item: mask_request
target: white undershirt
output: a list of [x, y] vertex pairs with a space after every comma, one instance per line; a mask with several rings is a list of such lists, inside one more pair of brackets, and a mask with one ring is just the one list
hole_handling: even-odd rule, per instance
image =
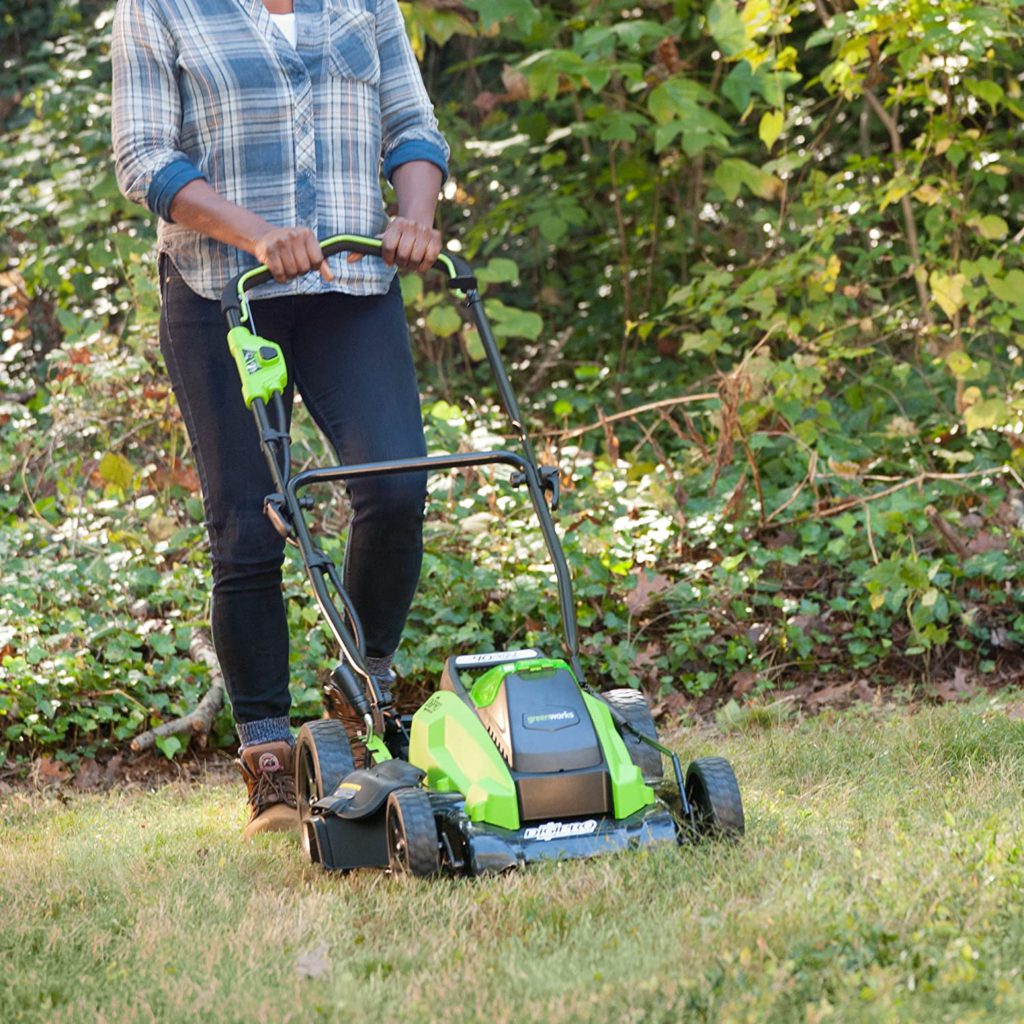
[[294, 11], [293, 13], [279, 14], [269, 13], [273, 22], [293, 47], [297, 47], [297, 29]]

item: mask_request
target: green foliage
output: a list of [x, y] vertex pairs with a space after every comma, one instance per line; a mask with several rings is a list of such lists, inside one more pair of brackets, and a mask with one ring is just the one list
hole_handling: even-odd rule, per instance
[[[720, 699], [740, 683], [758, 693], [829, 675], [869, 674], [872, 682], [926, 682], [963, 665], [996, 678], [1024, 644], [1019, 513], [1011, 492], [1022, 471], [1024, 312], [1021, 12], [1010, 0], [894, 5], [868, 1], [845, 11], [787, 1], [514, 4], [475, 0], [464, 5], [401, 5], [454, 155], [440, 215], [445, 233], [478, 268], [490, 316], [546, 458], [561, 464], [566, 494], [559, 524], [576, 582], [584, 657], [591, 680]], [[110, 4], [12, 5], [2, 41], [27, 59], [5, 68], [0, 167], [11, 187], [0, 193], [3, 328], [0, 367], [0, 532], [12, 600], [0, 611], [5, 667], [0, 722], [15, 753], [41, 747], [95, 748], [186, 707], [202, 682], [202, 669], [181, 660], [183, 629], [205, 617], [204, 553], [196, 484], [183, 476], [186, 443], [155, 354], [151, 218], [116, 195], [108, 153]], [[489, 474], [434, 481], [423, 586], [398, 663], [413, 692], [430, 686], [448, 652], [522, 643], [558, 648], [557, 597], [523, 497]], [[504, 444], [480, 339], [436, 279], [409, 277], [402, 284], [420, 359], [431, 449]], [[299, 573], [288, 574], [296, 718], [314, 713], [332, 652]], [[297, 460], [329, 458], [308, 420], [296, 420]], [[332, 504], [323, 519], [328, 549], [340, 556], [346, 513]], [[129, 615], [130, 598], [153, 604], [152, 623]]]
[[110, 158], [110, 91], [109, 36], [112, 6], [104, 4], [62, 5], [54, 24], [62, 34], [41, 43], [33, 52], [33, 82], [7, 120], [7, 134], [3, 137], [2, 160], [6, 187], [0, 194], [0, 219], [5, 229], [0, 252], [14, 269], [0, 281], [14, 324], [4, 341], [11, 345], [0, 369], [0, 387], [8, 383], [19, 389], [38, 382], [39, 358], [61, 340], [73, 343], [91, 340], [101, 332], [121, 333], [134, 321], [152, 323], [158, 299], [150, 261], [154, 235], [149, 216], [119, 195]]
[[50, 30], [56, 0], [5, 0], [0, 6], [0, 58], [2, 65], [0, 72], [0, 91], [7, 93], [17, 89], [21, 85], [23, 61], [37, 43], [45, 39]]

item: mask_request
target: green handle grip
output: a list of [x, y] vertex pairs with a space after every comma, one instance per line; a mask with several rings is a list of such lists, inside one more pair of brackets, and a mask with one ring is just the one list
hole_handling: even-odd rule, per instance
[[[245, 292], [273, 279], [267, 267], [259, 266], [236, 276], [224, 288], [221, 298], [221, 308], [230, 326], [245, 322], [249, 319]], [[476, 290], [477, 282], [471, 266], [458, 255], [442, 250], [433, 267], [446, 275], [449, 288], [468, 293]], [[352, 252], [379, 257], [383, 245], [379, 238], [344, 234], [325, 239], [320, 242], [322, 253], [326, 258], [341, 252]]]

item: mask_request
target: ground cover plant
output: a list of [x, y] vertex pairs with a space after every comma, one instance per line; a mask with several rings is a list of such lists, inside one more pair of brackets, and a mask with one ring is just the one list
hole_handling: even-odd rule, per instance
[[0, 950], [5, 967], [0, 1014], [5, 1021], [343, 1021], [369, 1013], [383, 1021], [698, 1021], [805, 1024], [809, 1021], [1014, 1021], [1024, 1014], [1022, 899], [1024, 828], [1019, 796], [1024, 777], [1024, 734], [1019, 697], [906, 713], [881, 705], [769, 727], [714, 734], [690, 727], [672, 738], [688, 755], [727, 754], [743, 781], [749, 832], [742, 842], [541, 867], [496, 879], [416, 881], [366, 873], [330, 878], [308, 865], [292, 839], [274, 835], [241, 845], [237, 784], [117, 790], [104, 796], [9, 792], [0, 807], [0, 903], [6, 910]]
[[[1022, 644], [1020, 338], [1024, 318], [1022, 249], [1020, 8], [1007, 0], [943, 0], [909, 5], [700, 0], [539, 4], [441, 1], [402, 5], [454, 156], [441, 215], [444, 232], [481, 270], [489, 310], [545, 457], [561, 466], [566, 496], [559, 522], [580, 598], [585, 660], [594, 683], [642, 686], [665, 711], [788, 695], [801, 699], [909, 688], [948, 697], [1018, 679]], [[109, 756], [138, 731], [185, 712], [208, 686], [207, 668], [186, 657], [192, 631], [206, 621], [205, 553], [197, 482], [156, 348], [151, 218], [118, 197], [109, 160], [109, 27], [113, 4], [99, 0], [6, 4], [0, 32], [0, 223], [0, 750], [21, 767], [39, 755], [71, 762]], [[554, 596], [519, 504], [499, 480], [471, 475], [435, 481], [422, 594], [398, 660], [408, 700], [432, 686], [445, 653], [520, 642], [558, 649]], [[417, 351], [431, 449], [491, 444], [503, 429], [473, 332], [433, 278], [410, 278], [403, 284]], [[319, 683], [332, 655], [296, 572], [289, 575], [295, 722], [318, 712]], [[322, 441], [300, 416], [297, 441], [303, 461], [324, 457]], [[323, 508], [334, 551], [344, 541], [344, 506]], [[205, 741], [234, 742], [226, 712]], [[175, 738], [161, 746], [172, 757], [186, 745]]]

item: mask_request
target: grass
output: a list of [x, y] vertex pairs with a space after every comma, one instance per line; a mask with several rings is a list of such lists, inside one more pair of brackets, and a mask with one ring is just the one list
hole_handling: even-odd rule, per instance
[[534, 868], [511, 877], [423, 882], [371, 873], [328, 877], [303, 862], [297, 844], [279, 835], [242, 845], [239, 786], [211, 785], [58, 800], [19, 793], [0, 808], [0, 1021], [180, 1022], [441, 1021], [447, 1022], [614, 1021], [686, 1022], [1015, 1021], [1024, 1018], [1024, 826], [1024, 724], [991, 703], [908, 713], [876, 708], [720, 737], [683, 733], [677, 741], [688, 757], [719, 752], [733, 760], [745, 792], [749, 833], [743, 842]]

